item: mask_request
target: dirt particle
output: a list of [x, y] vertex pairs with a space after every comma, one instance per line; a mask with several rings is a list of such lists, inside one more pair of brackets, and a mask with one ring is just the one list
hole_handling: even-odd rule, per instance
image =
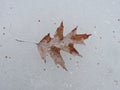
[[72, 60], [72, 58], [68, 58], [71, 60]]
[[6, 27], [3, 27], [3, 29], [6, 29]]
[[2, 34], [5, 35], [5, 33]]
[[9, 56], [5, 56], [6, 60], [8, 57]]
[[120, 21], [120, 19], [117, 20]]
[[46, 71], [45, 67], [43, 70]]
[[5, 56], [6, 59], [11, 59], [11, 57], [9, 56]]
[[11, 59], [11, 57], [8, 58]]
[[98, 61], [97, 63], [98, 67], [100, 64]]
[[53, 24], [56, 25], [56, 22]]
[[113, 32], [114, 33], [115, 33], [114, 29]]
[[40, 20], [37, 21], [40, 22]]
[[59, 66], [56, 67], [59, 68]]
[[93, 27], [96, 28], [96, 26]]
[[99, 38], [102, 39], [101, 35]]

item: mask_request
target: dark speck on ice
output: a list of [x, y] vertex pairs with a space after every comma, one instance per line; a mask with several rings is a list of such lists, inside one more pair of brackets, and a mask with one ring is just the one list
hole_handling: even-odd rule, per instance
[[5, 35], [5, 33], [2, 34]]
[[8, 58], [8, 56], [5, 56], [5, 58]]
[[6, 29], [4, 26], [3, 29]]
[[45, 67], [43, 70], [46, 71]]
[[40, 20], [37, 21], [40, 22]]

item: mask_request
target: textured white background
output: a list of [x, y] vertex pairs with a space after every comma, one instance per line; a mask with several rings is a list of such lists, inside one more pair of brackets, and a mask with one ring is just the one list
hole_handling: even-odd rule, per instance
[[[120, 90], [120, 0], [0, 0], [0, 90]], [[71, 31], [74, 27], [79, 26], [78, 33], [90, 33], [93, 35], [85, 41], [87, 46], [79, 45], [75, 46], [79, 52], [83, 55], [83, 58], [79, 57], [75, 57], [65, 52], [61, 52], [62, 55], [66, 63], [66, 67], [69, 69], [68, 73], [61, 68], [57, 68], [54, 64], [52, 59], [48, 55], [47, 60], [47, 64], [43, 63], [40, 57], [36, 47], [34, 44], [15, 42], [15, 38], [33, 42], [39, 42], [41, 38], [45, 35], [50, 32], [52, 37], [57, 27], [61, 21], [65, 21], [64, 22], [65, 27], [64, 34], [66, 34]], [[40, 22], [37, 21], [40, 20]]]

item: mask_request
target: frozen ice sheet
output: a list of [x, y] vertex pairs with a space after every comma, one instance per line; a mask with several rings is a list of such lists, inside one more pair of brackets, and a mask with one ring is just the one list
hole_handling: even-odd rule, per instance
[[[120, 90], [120, 47], [120, 0], [57, 0], [59, 1], [53, 0], [0, 0], [0, 90], [68, 90]], [[38, 42], [45, 35], [50, 32], [52, 37], [57, 27], [61, 21], [64, 21], [65, 26], [64, 35], [71, 31], [75, 26], [78, 26], [78, 33], [90, 33], [93, 35], [89, 39], [85, 41], [86, 45], [85, 46], [81, 45], [77, 45], [75, 46], [81, 54], [82, 54], [83, 58], [75, 57], [64, 52], [61, 52], [64, 59], [67, 67], [69, 71], [67, 72], [61, 68], [57, 68], [54, 64], [49, 55], [47, 58], [47, 62], [45, 65], [42, 61], [37, 50], [36, 46], [33, 44], [16, 42], [15, 39], [19, 39], [34, 42]]]

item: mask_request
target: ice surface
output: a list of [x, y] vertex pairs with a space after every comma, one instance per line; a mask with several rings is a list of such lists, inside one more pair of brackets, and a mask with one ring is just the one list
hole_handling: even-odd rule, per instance
[[[120, 90], [120, 30], [120, 0], [0, 0], [0, 90]], [[85, 41], [86, 45], [76, 45], [77, 50], [82, 54], [83, 58], [79, 57], [75, 57], [65, 52], [61, 52], [62, 55], [66, 63], [66, 65], [69, 71], [67, 72], [60, 67], [55, 66], [52, 59], [48, 55], [46, 65], [41, 59], [37, 50], [36, 46], [33, 44], [16, 42], [15, 39], [19, 39], [32, 42], [39, 42], [41, 38], [50, 32], [52, 37], [57, 27], [61, 21], [65, 21], [64, 22], [65, 27], [64, 34], [66, 34], [71, 31], [72, 28], [78, 27], [78, 33], [89, 33], [93, 35]]]

